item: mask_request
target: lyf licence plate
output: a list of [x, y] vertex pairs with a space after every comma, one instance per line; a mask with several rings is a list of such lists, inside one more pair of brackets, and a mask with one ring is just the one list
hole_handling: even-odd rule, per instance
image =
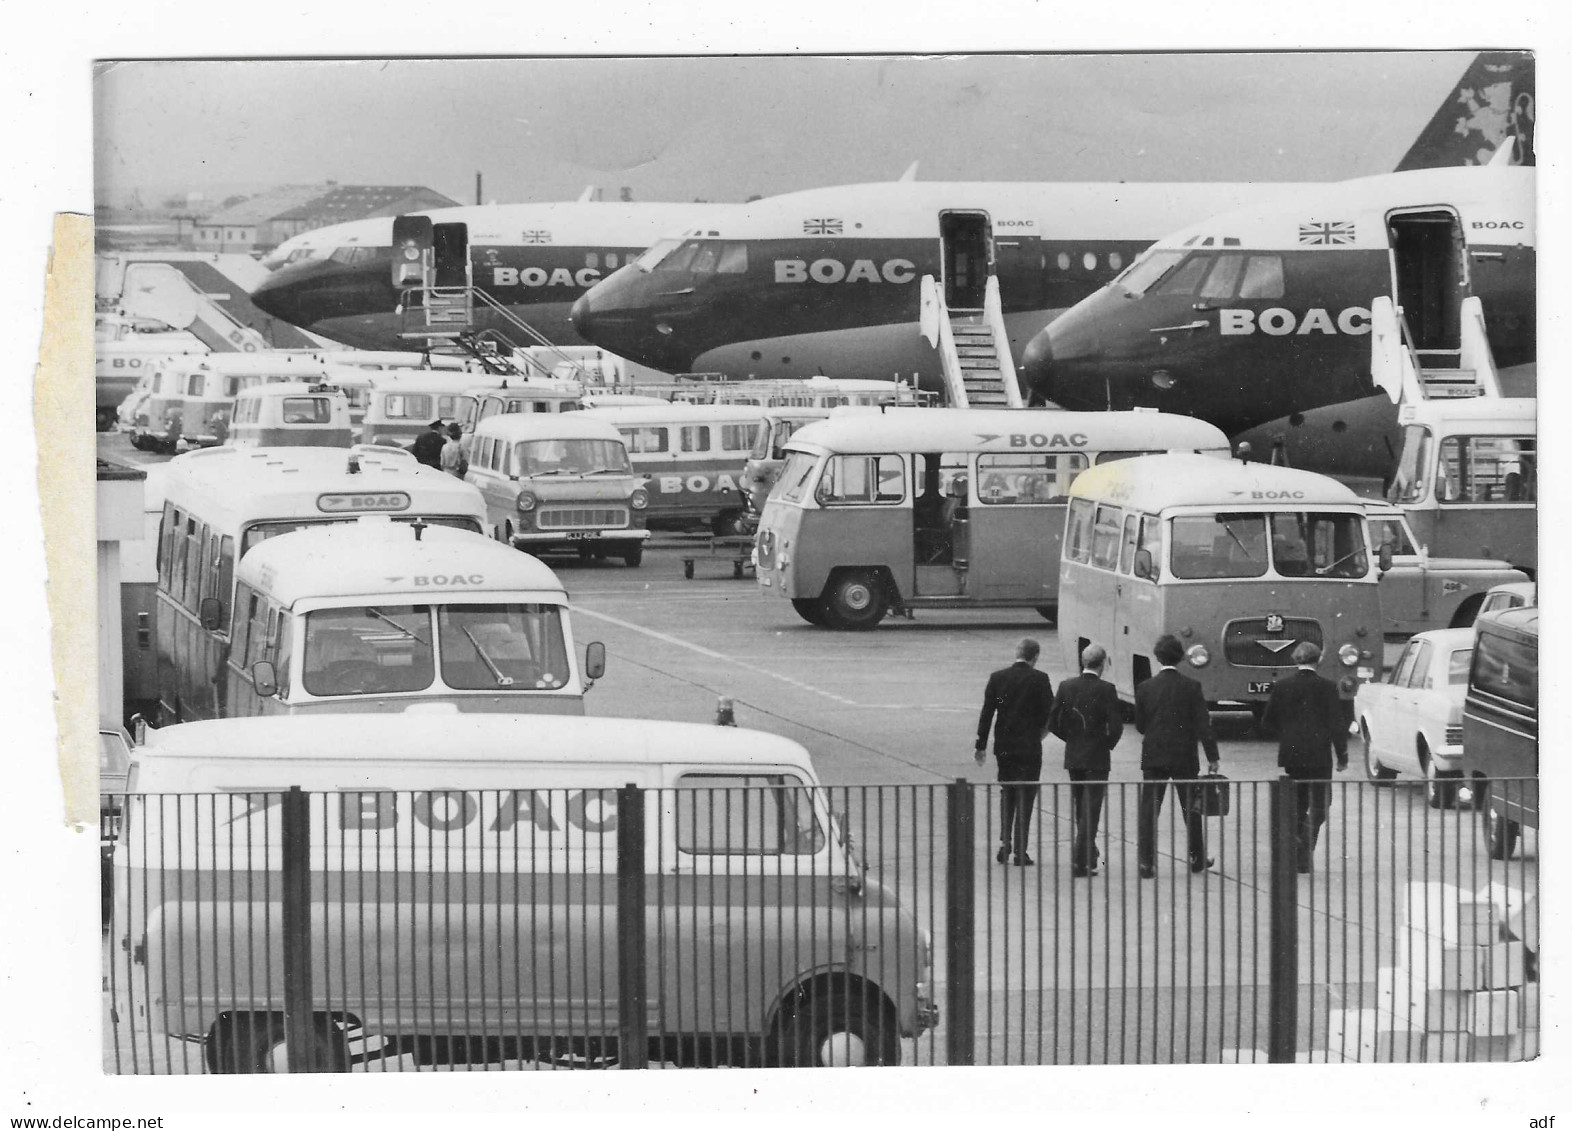
[[1269, 694], [1273, 689], [1276, 681], [1252, 681], [1248, 683], [1248, 693], [1253, 694]]
[[569, 540], [591, 540], [600, 538], [602, 534], [598, 531], [574, 531], [566, 533]]

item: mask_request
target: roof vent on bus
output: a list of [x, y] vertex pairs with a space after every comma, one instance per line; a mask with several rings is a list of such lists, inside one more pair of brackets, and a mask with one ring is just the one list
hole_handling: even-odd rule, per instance
[[346, 471], [349, 474], [359, 474], [361, 471], [361, 465], [359, 457], [354, 454], [348, 456]]

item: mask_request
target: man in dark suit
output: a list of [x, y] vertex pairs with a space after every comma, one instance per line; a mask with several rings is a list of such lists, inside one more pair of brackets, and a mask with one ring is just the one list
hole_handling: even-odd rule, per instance
[[419, 435], [412, 445], [411, 450], [418, 462], [437, 469], [441, 470], [441, 453], [447, 441], [441, 419], [430, 423], [427, 430]]
[[1065, 742], [1064, 764], [1072, 783], [1070, 789], [1074, 828], [1072, 875], [1078, 878], [1097, 874], [1099, 858], [1096, 837], [1107, 788], [1111, 752], [1123, 733], [1123, 723], [1120, 701], [1113, 685], [1101, 679], [1106, 662], [1106, 649], [1092, 643], [1081, 652], [1081, 676], [1063, 682], [1057, 691], [1049, 721], [1049, 730]]
[[1286, 775], [1296, 780], [1296, 809], [1298, 821], [1298, 872], [1310, 873], [1312, 854], [1329, 809], [1334, 755], [1338, 772], [1347, 768], [1347, 723], [1336, 684], [1315, 671], [1321, 657], [1320, 647], [1306, 640], [1295, 647], [1291, 655], [1299, 670], [1276, 682], [1261, 719], [1264, 729], [1279, 734], [1279, 765]]
[[1001, 843], [995, 858], [1001, 864], [1012, 856], [1016, 866], [1031, 866], [1034, 862], [1027, 851], [1029, 828], [1041, 771], [1042, 745], [1053, 700], [1053, 687], [1047, 675], [1035, 669], [1040, 650], [1037, 640], [1025, 638], [1018, 643], [1015, 663], [990, 675], [980, 716], [974, 757], [978, 766], [984, 763], [990, 727], [994, 733], [994, 750], [1001, 787]]
[[1178, 638], [1165, 634], [1157, 640], [1152, 651], [1161, 666], [1157, 673], [1136, 687], [1135, 726], [1143, 736], [1141, 763], [1143, 782], [1140, 791], [1138, 838], [1138, 856], [1141, 879], [1150, 879], [1156, 876], [1155, 857], [1156, 826], [1170, 779], [1187, 827], [1187, 851], [1191, 873], [1203, 873], [1214, 861], [1206, 856], [1202, 818], [1194, 807], [1194, 779], [1199, 778], [1198, 743], [1205, 748], [1210, 772], [1216, 772], [1219, 759], [1216, 740], [1210, 726], [1208, 707], [1200, 683], [1181, 674], [1176, 667], [1185, 654]]

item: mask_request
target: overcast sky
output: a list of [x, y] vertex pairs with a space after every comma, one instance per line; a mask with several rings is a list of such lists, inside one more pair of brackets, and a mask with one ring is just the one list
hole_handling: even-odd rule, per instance
[[895, 178], [914, 160], [923, 180], [1333, 180], [1391, 170], [1474, 57], [1467, 52], [1173, 55], [182, 62], [130, 62], [101, 65], [96, 79], [98, 199], [119, 202], [134, 188], [150, 203], [169, 193], [200, 189], [212, 197], [284, 182], [423, 183], [467, 204], [482, 170], [486, 199], [517, 201], [573, 198], [589, 183], [604, 186], [608, 199], [628, 185], [638, 200], [730, 200], [815, 186]]

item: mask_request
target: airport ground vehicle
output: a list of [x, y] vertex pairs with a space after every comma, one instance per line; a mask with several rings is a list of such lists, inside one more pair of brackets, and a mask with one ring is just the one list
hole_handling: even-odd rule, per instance
[[[164, 466], [163, 510], [157, 536], [157, 598], [155, 627], [159, 716], [167, 721], [219, 717], [219, 675], [229, 651], [228, 625], [235, 564], [249, 550], [272, 537], [318, 524], [347, 522], [365, 514], [385, 514], [397, 521], [422, 521], [480, 532], [485, 526], [485, 505], [474, 487], [417, 463], [406, 451], [301, 447], [282, 449], [219, 447], [181, 455]], [[210, 627], [203, 624], [203, 604], [210, 598], [220, 603]]]
[[790, 600], [798, 614], [811, 623], [844, 629], [871, 629], [888, 611], [930, 607], [1031, 607], [1051, 619], [1059, 599], [1059, 546], [1070, 483], [1085, 467], [1155, 451], [1228, 453], [1226, 437], [1211, 425], [1181, 417], [1151, 413], [1066, 413], [1038, 410], [897, 408], [884, 411], [842, 411], [798, 430], [786, 446], [788, 462], [761, 518], [755, 553], [759, 585]]
[[466, 481], [478, 488], [485, 501], [487, 530], [497, 540], [535, 553], [572, 548], [582, 557], [620, 556], [630, 568], [642, 562], [649, 495], [629, 463], [625, 442], [616, 429], [586, 412], [503, 414], [482, 421], [472, 436]]
[[480, 379], [476, 374], [463, 371], [433, 370], [389, 370], [375, 375], [362, 425], [362, 439], [369, 444], [408, 446], [435, 421], [441, 421], [444, 425], [462, 420], [470, 391]]
[[352, 440], [349, 402], [343, 390], [336, 386], [324, 384], [274, 383], [241, 390], [235, 398], [227, 442], [234, 446], [271, 447], [294, 446], [350, 447]]
[[758, 431], [744, 468], [742, 484], [745, 502], [750, 513], [755, 517], [761, 514], [771, 491], [778, 480], [787, 457], [785, 446], [797, 429], [806, 424], [829, 417], [831, 410], [827, 408], [793, 408], [769, 408], [760, 420]]
[[1059, 591], [1059, 636], [1066, 666], [1077, 671], [1081, 649], [1093, 642], [1109, 651], [1108, 677], [1125, 701], [1133, 701], [1136, 686], [1158, 669], [1151, 650], [1160, 635], [1174, 633], [1186, 648], [1185, 673], [1201, 682], [1207, 701], [1263, 708], [1277, 677], [1293, 670], [1292, 650], [1301, 640], [1318, 644], [1345, 700], [1379, 671], [1381, 644], [1378, 570], [1369, 550], [1364, 503], [1345, 486], [1325, 476], [1272, 465], [1218, 460], [1192, 455], [1159, 455], [1093, 468], [1079, 475], [1070, 489]]
[[266, 351], [250, 353], [195, 355], [161, 358], [151, 364], [147, 395], [131, 421], [131, 443], [139, 449], [173, 452], [225, 442], [234, 400], [242, 389], [273, 383], [297, 382], [320, 383], [327, 379], [327, 366], [319, 359], [304, 351]]
[[1482, 616], [1506, 609], [1537, 605], [1537, 583], [1529, 582], [1510, 582], [1494, 586], [1488, 592], [1478, 610], [1478, 615]]
[[1417, 541], [1433, 554], [1502, 559], [1532, 575], [1537, 567], [1537, 401], [1533, 398], [1478, 397], [1406, 403], [1398, 409], [1403, 438], [1398, 469], [1386, 497], [1407, 513]]
[[[235, 596], [228, 626], [229, 647], [218, 713], [224, 717], [322, 712], [397, 712], [418, 704], [445, 703], [464, 711], [582, 713], [584, 690], [604, 671], [604, 648], [593, 643], [582, 671], [575, 660], [565, 592], [555, 574], [536, 559], [516, 553], [476, 532], [393, 522], [385, 516], [365, 516], [356, 522], [287, 534], [248, 551], [236, 569]], [[205, 628], [223, 613], [221, 603], [210, 597], [201, 607]]]
[[1472, 628], [1452, 628], [1423, 632], [1411, 638], [1386, 681], [1362, 683], [1355, 695], [1355, 714], [1363, 745], [1366, 773], [1372, 781], [1389, 781], [1399, 772], [1421, 776], [1425, 781], [1427, 801], [1432, 808], [1450, 807], [1455, 798], [1456, 780], [1462, 777], [1462, 710], [1473, 646]]
[[931, 939], [890, 889], [868, 879], [826, 801], [807, 751], [785, 738], [743, 729], [636, 719], [539, 717], [527, 727], [501, 716], [413, 714], [212, 721], [164, 728], [134, 750], [126, 835], [116, 852], [115, 982], [119, 1014], [162, 1035], [204, 1041], [211, 1071], [269, 1071], [285, 1066], [282, 1008], [283, 964], [278, 894], [240, 880], [203, 888], [216, 859], [235, 877], [281, 867], [282, 806], [259, 795], [295, 784], [311, 792], [311, 884], [355, 883], [361, 903], [313, 899], [309, 915], [323, 970], [311, 985], [323, 1051], [334, 1065], [433, 1046], [458, 1050], [508, 1033], [513, 1057], [614, 1056], [618, 1027], [618, 787], [643, 788], [647, 933], [652, 952], [646, 989], [652, 1057], [743, 1054], [754, 1064], [896, 1063], [901, 1041], [936, 1025]]
[[605, 407], [588, 410], [587, 417], [613, 425], [624, 437], [634, 472], [649, 477], [648, 525], [653, 529], [684, 529], [703, 527], [716, 534], [734, 533], [745, 509], [740, 479], [763, 412], [757, 405], [697, 404], [674, 402], [664, 406]]
[[1405, 641], [1415, 633], [1431, 629], [1469, 626], [1492, 587], [1528, 581], [1526, 574], [1502, 560], [1431, 556], [1417, 541], [1406, 512], [1390, 505], [1366, 503], [1372, 545], [1383, 566], [1381, 581], [1383, 632], [1388, 641]]
[[1500, 611], [1476, 620], [1474, 650], [1463, 713], [1463, 770], [1473, 789], [1475, 807], [1483, 810], [1488, 824], [1491, 853], [1497, 860], [1511, 857], [1523, 827], [1538, 828], [1538, 749], [1539, 743], [1538, 608], [1524, 607]]
[[521, 413], [554, 413], [579, 410], [584, 387], [575, 381], [540, 378], [495, 378], [491, 382], [477, 384], [469, 389], [459, 420], [464, 433], [472, 433], [478, 423], [493, 416]]
[[150, 464], [143, 467], [143, 538], [122, 542], [120, 550], [120, 583], [121, 645], [124, 711], [126, 720], [137, 714], [150, 718], [157, 718], [159, 697], [159, 662], [155, 639], [158, 601], [158, 563], [159, 530], [163, 512], [163, 488], [166, 464]]

